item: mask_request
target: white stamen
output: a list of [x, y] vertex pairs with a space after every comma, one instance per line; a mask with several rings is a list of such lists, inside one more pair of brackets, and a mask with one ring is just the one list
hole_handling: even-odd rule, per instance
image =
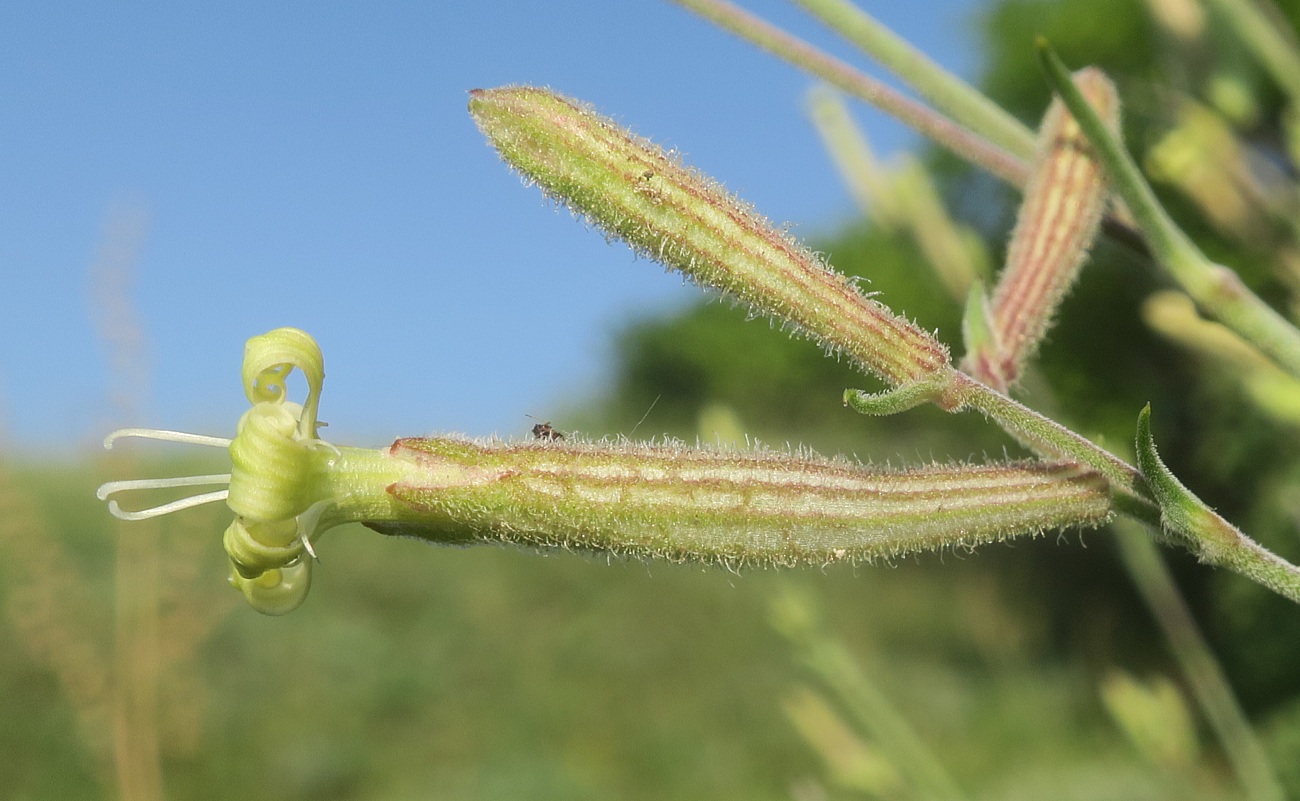
[[152, 479], [119, 480], [107, 482], [99, 487], [96, 493], [99, 500], [107, 500], [109, 496], [124, 491], [173, 488], [177, 487], [200, 486], [219, 484], [230, 484], [231, 474], [213, 474], [209, 475], [186, 476]]
[[196, 495], [151, 508], [134, 512], [122, 510], [116, 501], [109, 501], [108, 508], [111, 514], [120, 519], [128, 521], [136, 521], [164, 515], [216, 501], [226, 500], [230, 490], [220, 490], [214, 492]]
[[116, 430], [108, 434], [104, 441], [105, 449], [111, 449], [116, 440], [130, 437], [225, 448], [229, 448], [232, 440], [224, 438], [175, 431], [139, 428], [127, 428]]

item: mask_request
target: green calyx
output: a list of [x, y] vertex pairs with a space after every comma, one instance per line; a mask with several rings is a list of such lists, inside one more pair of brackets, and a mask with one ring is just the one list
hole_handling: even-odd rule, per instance
[[846, 356], [854, 365], [894, 386], [923, 380], [949, 367], [948, 349], [923, 329], [864, 294], [850, 281], [721, 186], [668, 153], [581, 104], [545, 89], [515, 86], [471, 92], [470, 114], [504, 161], [548, 194], [640, 253], [684, 274], [695, 282], [738, 299], [760, 313], [787, 320], [808, 337]]

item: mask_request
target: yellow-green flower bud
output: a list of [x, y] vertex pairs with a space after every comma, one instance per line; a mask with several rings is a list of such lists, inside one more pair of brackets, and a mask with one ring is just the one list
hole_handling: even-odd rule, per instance
[[509, 87], [471, 92], [470, 113], [505, 161], [549, 195], [645, 255], [685, 274], [694, 281], [745, 302], [759, 312], [788, 320], [807, 336], [846, 355], [854, 364], [894, 385], [912, 383], [950, 371], [948, 349], [921, 328], [859, 292], [849, 280], [714, 181], [589, 108], [550, 91], [531, 87]]

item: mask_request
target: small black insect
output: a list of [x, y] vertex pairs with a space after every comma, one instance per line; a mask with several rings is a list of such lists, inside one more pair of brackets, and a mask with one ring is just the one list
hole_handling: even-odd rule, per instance
[[531, 432], [535, 439], [539, 440], [552, 441], [561, 440], [565, 439], [565, 435], [561, 432], [553, 428], [549, 421], [543, 422], [540, 421], [532, 427]]

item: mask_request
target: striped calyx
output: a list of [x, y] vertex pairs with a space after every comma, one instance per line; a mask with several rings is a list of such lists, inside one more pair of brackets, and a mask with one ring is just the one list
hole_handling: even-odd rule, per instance
[[713, 180], [679, 162], [676, 158], [581, 104], [547, 90], [527, 86], [472, 91], [469, 108], [473, 118], [505, 161], [546, 193], [643, 254], [685, 274], [698, 283], [737, 298], [759, 312], [789, 321], [810, 338], [845, 354], [858, 367], [894, 385], [912, 383], [950, 370], [947, 348], [917, 326], [859, 292], [850, 281]]
[[459, 439], [399, 439], [391, 448], [392, 457], [413, 464], [388, 491], [409, 513], [390, 523], [370, 522], [376, 530], [453, 544], [498, 543], [610, 553], [630, 556], [749, 564], [803, 565], [884, 557], [948, 546], [969, 546], [1065, 526], [1099, 524], [1111, 509], [1107, 484], [1098, 474], [1068, 463], [1021, 463], [978, 465], [937, 465], [901, 470], [875, 469], [841, 460], [773, 452], [701, 449], [669, 444], [488, 443]]
[[[1107, 196], [1104, 168], [1079, 126], [1059, 98], [1053, 100], [1040, 128], [1038, 152], [1008, 250], [1007, 261], [989, 305], [987, 335], [967, 341], [968, 354], [963, 367], [981, 380], [1003, 392], [1017, 380], [1026, 361], [1034, 354], [1051, 324], [1053, 314], [1076, 277], [1097, 234]], [[1101, 71], [1089, 67], [1074, 74], [1076, 85], [1112, 130], [1119, 130], [1119, 102], [1114, 87]]]

